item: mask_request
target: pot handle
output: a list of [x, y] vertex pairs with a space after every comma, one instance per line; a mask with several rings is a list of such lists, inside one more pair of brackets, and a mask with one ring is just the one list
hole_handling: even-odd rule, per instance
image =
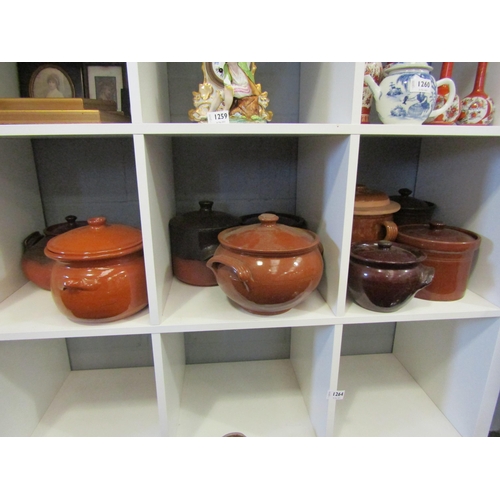
[[23, 246], [25, 251], [31, 248], [32, 247], [44, 237], [40, 232], [36, 231], [35, 231], [25, 238], [23, 242]]
[[395, 241], [398, 235], [398, 228], [396, 224], [392, 221], [383, 221], [382, 224], [386, 229], [386, 234], [384, 238], [382, 239], [390, 241]]
[[436, 118], [438, 116], [445, 113], [452, 105], [456, 95], [456, 88], [455, 84], [453, 80], [449, 78], [444, 78], [436, 81], [436, 87], [444, 85], [448, 85], [449, 91], [445, 104], [440, 108], [433, 110], [427, 119], [427, 120]]
[[62, 283], [62, 290], [73, 289], [83, 291], [91, 291], [99, 288], [100, 284], [98, 279], [84, 278], [80, 280], [72, 279], [65, 279]]
[[242, 281], [248, 289], [247, 283], [252, 279], [252, 275], [250, 269], [237, 259], [226, 255], [216, 255], [209, 259], [206, 264], [214, 273], [217, 277], [217, 264], [224, 265], [231, 268], [235, 273], [240, 281]]
[[435, 271], [435, 269], [431, 267], [427, 266], [421, 266], [423, 267], [422, 272], [422, 282], [419, 288], [417, 289], [419, 290], [429, 285], [432, 281], [434, 277]]

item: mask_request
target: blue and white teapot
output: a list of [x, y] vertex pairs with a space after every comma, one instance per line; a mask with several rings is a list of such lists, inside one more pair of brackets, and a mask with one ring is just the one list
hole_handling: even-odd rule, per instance
[[[384, 69], [384, 77], [379, 86], [370, 75], [365, 75], [364, 80], [369, 87], [373, 94], [377, 113], [383, 124], [401, 124], [418, 125], [443, 113], [452, 105], [456, 92], [455, 83], [449, 78], [444, 78], [436, 81], [430, 73], [433, 68], [425, 62], [397, 62], [388, 64]], [[441, 108], [434, 110], [437, 98], [437, 87], [442, 85], [449, 85], [449, 93], [445, 103]]]

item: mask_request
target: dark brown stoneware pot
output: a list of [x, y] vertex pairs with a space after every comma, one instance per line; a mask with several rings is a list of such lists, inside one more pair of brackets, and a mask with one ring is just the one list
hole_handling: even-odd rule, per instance
[[348, 288], [353, 300], [361, 306], [367, 309], [379, 312], [393, 312], [405, 305], [420, 290], [429, 285], [434, 277], [434, 269], [422, 264], [426, 257], [424, 253], [417, 249], [404, 245], [387, 241], [379, 242], [355, 244], [351, 248]]
[[41, 288], [49, 291], [52, 268], [55, 262], [44, 254], [44, 250], [49, 240], [58, 235], [87, 224], [87, 221], [77, 221], [77, 217], [70, 215], [65, 218], [66, 222], [53, 225], [48, 227], [43, 230], [43, 235], [37, 231], [29, 235], [23, 242], [24, 250], [21, 262], [21, 266], [24, 274], [28, 279]]
[[169, 223], [169, 227], [172, 256], [173, 274], [180, 280], [191, 285], [200, 286], [216, 286], [217, 282], [214, 275], [206, 265], [207, 260], [212, 257], [219, 244], [217, 237], [222, 230], [242, 224], [240, 219], [227, 213], [212, 210], [213, 201], [199, 201], [200, 210], [176, 216]]
[[128, 226], [119, 224], [107, 224], [105, 217], [96, 217], [88, 220], [88, 226], [78, 228], [53, 238], [47, 243], [45, 254], [55, 261], [51, 276], [51, 289], [54, 300], [59, 309], [70, 319], [81, 322], [105, 322], [118, 320], [130, 316], [146, 307], [148, 303], [141, 230]]
[[417, 293], [416, 297], [427, 300], [440, 301], [449, 301], [461, 299], [465, 294], [475, 252], [479, 248], [481, 239], [479, 235], [471, 231], [455, 227], [447, 226], [443, 223], [438, 221], [434, 221], [428, 224], [418, 224], [401, 226], [399, 232], [397, 241], [422, 250], [427, 255], [425, 263], [435, 269], [435, 277], [430, 285]]
[[372, 242], [383, 240], [388, 240], [392, 241], [396, 240], [398, 228], [393, 219], [393, 214], [399, 210], [400, 206], [397, 202], [391, 201], [387, 195], [383, 192], [371, 189], [363, 185], [357, 185], [356, 190], [351, 243]]
[[412, 192], [411, 189], [403, 188], [399, 190], [399, 195], [390, 196], [390, 199], [400, 204], [401, 206], [400, 210], [394, 214], [394, 221], [398, 226], [410, 224], [428, 223], [431, 221], [433, 213], [436, 207], [434, 203], [428, 201], [420, 200], [411, 196]]
[[308, 230], [277, 224], [278, 216], [274, 214], [263, 214], [259, 217], [260, 223], [228, 229], [221, 232], [218, 237], [220, 244], [212, 258], [207, 262], [207, 266], [212, 270], [222, 291], [234, 302], [249, 312], [264, 315], [270, 315], [283, 313], [296, 306], [306, 299], [318, 286], [323, 272], [323, 261], [321, 251], [321, 244], [317, 235]]

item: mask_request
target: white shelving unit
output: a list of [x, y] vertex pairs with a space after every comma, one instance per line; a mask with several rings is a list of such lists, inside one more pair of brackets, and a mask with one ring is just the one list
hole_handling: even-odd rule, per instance
[[[217, 436], [237, 430], [251, 436], [487, 436], [500, 387], [500, 231], [495, 219], [500, 208], [500, 117], [489, 127], [439, 126], [400, 126], [359, 123], [364, 63], [303, 63], [300, 67], [300, 94], [288, 97], [299, 102], [298, 123], [211, 125], [170, 122], [167, 63], [127, 63], [132, 119], [131, 124], [47, 125], [0, 125], [0, 288], [0, 435], [110, 435]], [[233, 307], [218, 288], [189, 287], [172, 278], [169, 243], [168, 222], [175, 214], [173, 140], [178, 137], [200, 139], [289, 137], [298, 140], [296, 210], [320, 236], [324, 249], [325, 273], [319, 288], [304, 304], [282, 315], [261, 318]], [[31, 139], [130, 137], [133, 143], [150, 308], [121, 322], [85, 326], [66, 319], [57, 310], [49, 294], [26, 282], [20, 268], [23, 237], [45, 226]], [[440, 303], [415, 299], [397, 313], [374, 313], [354, 305], [347, 296], [350, 238], [356, 182], [362, 182], [391, 192], [402, 186], [379, 186], [380, 179], [402, 176], [418, 197], [437, 202], [438, 216], [450, 224], [478, 232], [483, 239], [466, 295], [461, 301]], [[185, 364], [184, 332], [291, 327], [291, 359], [190, 365]], [[64, 338], [142, 334], [152, 336], [154, 368], [70, 371]], [[345, 324], [396, 323], [393, 354], [340, 356]], [[399, 172], [398, 140], [419, 140], [419, 161], [410, 174]], [[15, 63], [0, 63], [0, 97], [18, 97], [17, 70]], [[454, 78], [462, 96], [473, 88], [476, 63], [456, 63]], [[500, 104], [500, 63], [489, 63], [487, 90]], [[386, 158], [377, 158], [376, 137], [395, 144]], [[368, 152], [377, 168], [359, 165], [360, 152]], [[346, 390], [344, 400], [327, 399], [328, 390]]]

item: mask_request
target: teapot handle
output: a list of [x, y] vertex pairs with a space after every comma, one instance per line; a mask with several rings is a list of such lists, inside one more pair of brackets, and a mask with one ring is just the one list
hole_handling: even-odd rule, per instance
[[449, 78], [442, 78], [435, 83], [437, 87], [444, 85], [448, 85], [449, 89], [448, 97], [445, 103], [442, 107], [438, 109], [434, 109], [429, 116], [427, 120], [433, 119], [440, 115], [445, 113], [452, 105], [456, 95], [456, 88], [455, 84], [453, 80]]

